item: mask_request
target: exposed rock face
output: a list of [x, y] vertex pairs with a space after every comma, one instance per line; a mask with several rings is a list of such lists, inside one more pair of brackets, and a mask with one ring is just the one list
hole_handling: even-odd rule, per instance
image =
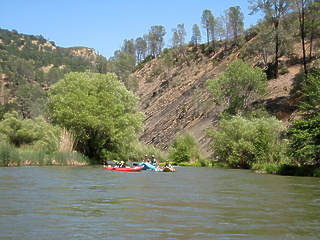
[[206, 81], [220, 73], [225, 69], [226, 64], [217, 64], [217, 60], [214, 58], [189, 62], [190, 66], [183, 62], [169, 70], [163, 69], [165, 71], [158, 75], [154, 73], [161, 63], [162, 59], [156, 58], [135, 74], [139, 82], [139, 88], [136, 93], [140, 98], [140, 103], [139, 107], [147, 116], [145, 122], [146, 127], [144, 132], [141, 136], [141, 140], [165, 150], [167, 149], [170, 142], [177, 134], [182, 134], [187, 131], [191, 132], [197, 139], [201, 145], [204, 154], [208, 155], [210, 152], [207, 146], [209, 141], [206, 137], [204, 133], [205, 128], [214, 123], [217, 119], [217, 114], [222, 108], [214, 105], [210, 95], [206, 90]]
[[[187, 131], [191, 132], [196, 138], [200, 144], [202, 152], [205, 156], [209, 156], [211, 152], [209, 145], [210, 142], [203, 131], [209, 126], [217, 123], [218, 119], [218, 113], [223, 111], [223, 106], [216, 106], [213, 102], [212, 97], [206, 90], [206, 81], [216, 77], [224, 71], [227, 65], [238, 57], [239, 52], [235, 52], [226, 58], [221, 60], [218, 53], [210, 58], [204, 58], [200, 60], [194, 60], [189, 62], [190, 66], [183, 62], [170, 69], [165, 69], [161, 56], [153, 60], [134, 74], [137, 78], [140, 86], [136, 92], [140, 99], [139, 109], [146, 114], [145, 125], [145, 131], [141, 134], [140, 139], [166, 151], [172, 139], [178, 134], [182, 134]], [[288, 66], [289, 73], [280, 77], [279, 79], [269, 81], [269, 94], [265, 99], [261, 100], [266, 106], [266, 108], [280, 119], [287, 121], [294, 110], [296, 110], [296, 106], [291, 104], [293, 100], [290, 94], [293, 79], [298, 73], [301, 66]], [[158, 71], [159, 67], [162, 71]]]
[[72, 47], [68, 48], [73, 55], [82, 57], [82, 58], [94, 61], [95, 60], [97, 55], [94, 49], [85, 47]]

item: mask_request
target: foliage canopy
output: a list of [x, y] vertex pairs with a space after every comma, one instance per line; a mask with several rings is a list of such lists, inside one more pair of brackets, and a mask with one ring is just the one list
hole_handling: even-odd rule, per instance
[[40, 149], [46, 152], [53, 152], [59, 150], [59, 142], [60, 128], [52, 125], [45, 121], [44, 117], [38, 117], [34, 119], [19, 119], [17, 112], [13, 111], [12, 113], [6, 113], [4, 116], [4, 120], [0, 122], [0, 143], [6, 143], [14, 146], [19, 147], [27, 145], [35, 149]]
[[282, 133], [285, 129], [281, 122], [274, 118], [257, 118], [247, 119], [240, 116], [233, 116], [230, 120], [222, 119], [220, 123], [220, 129], [218, 130], [212, 128], [207, 130], [207, 134], [212, 138], [214, 154], [218, 159], [226, 162], [231, 166], [237, 168], [250, 168], [253, 163], [274, 162], [279, 162], [286, 151], [286, 141], [282, 140]]
[[207, 82], [207, 87], [208, 91], [212, 93], [214, 98], [214, 101], [218, 104], [224, 103], [226, 106], [226, 111], [233, 115], [246, 111], [249, 105], [250, 101], [267, 93], [267, 88], [266, 75], [260, 68], [256, 67], [252, 68], [250, 63], [240, 60], [236, 60], [229, 64], [225, 72], [220, 75], [217, 79], [209, 79]]
[[171, 144], [169, 151], [169, 156], [170, 160], [176, 163], [187, 162], [196, 162], [200, 160], [200, 153], [198, 144], [194, 136], [190, 133], [186, 133], [185, 135], [179, 135], [174, 138]]
[[86, 72], [84, 73], [69, 73], [59, 82], [52, 86], [49, 92], [49, 101], [48, 105], [53, 121], [72, 132], [78, 142], [77, 149], [84, 154], [92, 159], [100, 161], [107, 159], [120, 159], [127, 160], [128, 156], [132, 150], [132, 142], [137, 139], [137, 133], [142, 127], [143, 114], [137, 112], [136, 107], [138, 100], [131, 92], [127, 90], [123, 83], [119, 82], [115, 74], [102, 74]]
[[318, 69], [309, 72], [307, 80], [303, 87], [304, 101], [301, 103], [300, 108], [303, 112], [301, 119], [293, 123], [293, 127], [289, 130], [290, 142], [290, 151], [293, 157], [294, 157], [298, 164], [319, 165], [320, 163], [320, 70]]

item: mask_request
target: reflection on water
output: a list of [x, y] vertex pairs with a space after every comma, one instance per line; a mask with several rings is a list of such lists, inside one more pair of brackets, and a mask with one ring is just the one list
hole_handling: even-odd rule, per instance
[[144, 171], [139, 173], [107, 172], [101, 166], [87, 167], [12, 167], [0, 168], [0, 239], [7, 239], [320, 239], [320, 178], [287, 177], [253, 173], [246, 171], [205, 168], [179, 167], [175, 173], [167, 173]]

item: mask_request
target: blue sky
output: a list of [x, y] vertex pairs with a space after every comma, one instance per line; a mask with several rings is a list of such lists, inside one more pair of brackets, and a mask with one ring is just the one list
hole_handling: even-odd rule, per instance
[[[201, 29], [201, 17], [203, 10], [210, 9], [215, 17], [219, 17], [227, 9], [232, 6], [240, 6], [245, 18], [245, 28], [248, 28], [251, 24], [255, 24], [261, 16], [259, 15], [250, 16], [248, 8], [249, 5], [247, 0], [163, 0], [156, 1], [150, 0], [59, 0], [52, 1], [41, 0], [0, 0], [1, 11], [0, 18], [0, 28], [12, 30], [15, 29], [21, 33], [37, 35], [43, 35], [45, 38], [55, 42], [57, 46], [65, 47], [82, 46], [93, 48], [99, 53], [108, 58], [113, 55], [114, 51], [120, 49], [124, 39], [135, 39], [142, 36], [148, 32], [151, 26], [156, 25], [161, 25], [165, 27], [167, 33], [165, 39], [168, 46], [170, 45], [169, 40], [172, 36], [171, 29], [183, 23], [187, 32], [186, 40], [189, 41], [191, 37], [192, 29], [193, 24], [198, 24]], [[205, 36], [203, 31], [203, 40], [205, 40]]]

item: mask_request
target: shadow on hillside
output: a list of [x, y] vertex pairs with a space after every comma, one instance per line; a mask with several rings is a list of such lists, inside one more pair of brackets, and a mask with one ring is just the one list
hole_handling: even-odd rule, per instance
[[266, 110], [270, 113], [274, 115], [276, 115], [281, 112], [285, 114], [291, 114], [296, 110], [299, 108], [295, 105], [292, 105], [290, 99], [291, 101], [290, 97], [277, 97], [279, 98], [269, 99], [265, 100], [265, 104]]
[[289, 118], [293, 112], [295, 112], [298, 108], [298, 106], [296, 102], [296, 99], [292, 97], [287, 97], [281, 96], [283, 97], [271, 98], [260, 101], [255, 101], [252, 105], [254, 109], [258, 109], [260, 105], [264, 105], [267, 112], [272, 115], [277, 117], [280, 121], [286, 118]]

